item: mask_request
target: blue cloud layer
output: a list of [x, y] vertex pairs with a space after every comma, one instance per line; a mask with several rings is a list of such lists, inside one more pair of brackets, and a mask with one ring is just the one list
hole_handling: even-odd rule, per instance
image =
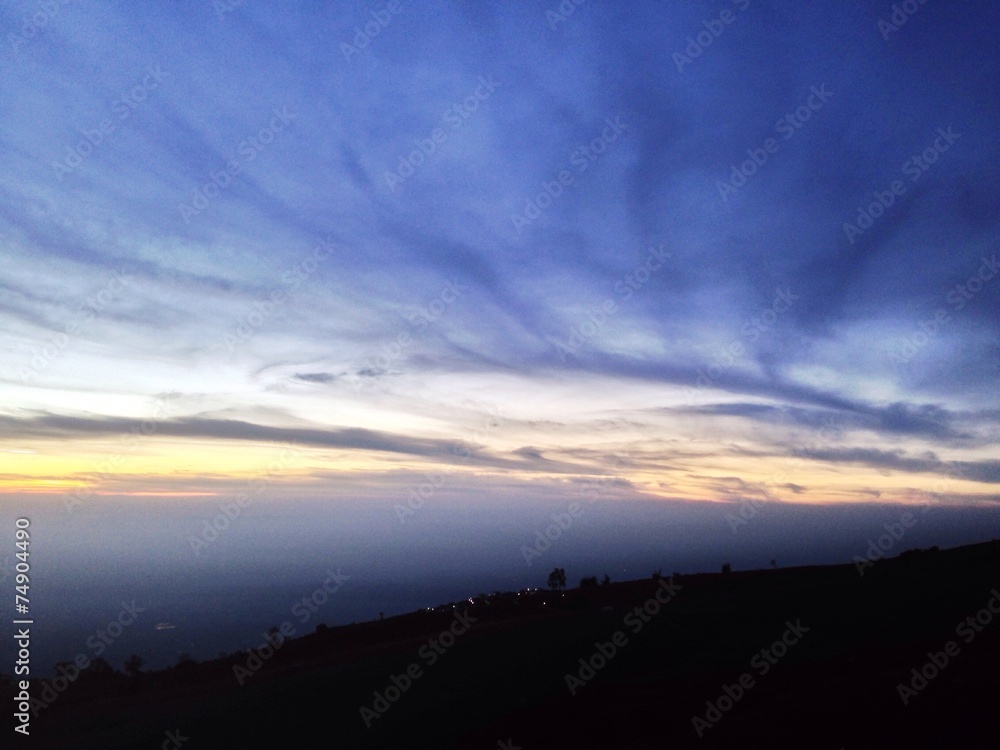
[[[114, 389], [95, 362], [160, 362], [236, 388], [278, 367], [297, 385], [329, 389], [408, 374], [433, 391], [438, 377], [613, 378], [688, 394], [691, 408], [771, 423], [776, 413], [806, 420], [799, 408], [832, 409], [878, 434], [960, 442], [968, 432], [953, 415], [976, 412], [977, 434], [995, 433], [1000, 324], [997, 135], [999, 58], [994, 54], [995, 2], [927, 3], [900, 28], [884, 32], [892, 7], [745, 2], [582, 4], [562, 19], [556, 3], [451, 2], [239, 4], [223, 14], [207, 4], [119, 3], [97, 7], [12, 1], [0, 9], [3, 42], [0, 202], [0, 297], [9, 413], [30, 387], [41, 409], [46, 388]], [[121, 389], [141, 396], [165, 387], [143, 369]], [[124, 266], [133, 283], [87, 308]], [[76, 324], [57, 358], [38, 357]]]

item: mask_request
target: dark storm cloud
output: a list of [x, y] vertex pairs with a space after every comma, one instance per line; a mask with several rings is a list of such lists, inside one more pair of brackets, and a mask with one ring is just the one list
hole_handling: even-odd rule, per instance
[[932, 453], [916, 457], [908, 456], [901, 451], [890, 451], [862, 448], [849, 448], [845, 449], [796, 450], [794, 454], [802, 457], [826, 462], [863, 465], [878, 469], [897, 470], [909, 473], [928, 473], [976, 482], [991, 483], [1000, 483], [1000, 460], [968, 461], [942, 460]]
[[[462, 446], [453, 441], [421, 439], [362, 429], [319, 429], [299, 427], [277, 427], [236, 420], [190, 417], [179, 419], [154, 422], [145, 430], [150, 434], [177, 437], [195, 437], [258, 442], [289, 442], [321, 447], [347, 448], [419, 456], [447, 457], [457, 455], [456, 450]], [[0, 416], [0, 432], [7, 438], [19, 436], [51, 439], [56, 438], [80, 438], [111, 435], [128, 436], [143, 428], [141, 421], [118, 418], [96, 417], [79, 417], [57, 414], [41, 414], [27, 417]]]
[[322, 384], [335, 380], [336, 376], [330, 373], [321, 372], [319, 373], [296, 373], [294, 376], [295, 379], [305, 382]]
[[846, 404], [840, 409], [818, 409], [755, 403], [727, 403], [708, 405], [679, 410], [688, 413], [743, 417], [751, 420], [778, 424], [795, 425], [832, 433], [844, 430], [869, 430], [881, 433], [890, 433], [932, 438], [942, 440], [967, 438], [968, 434], [958, 429], [957, 424], [962, 417], [938, 406], [895, 403], [880, 407], [859, 403]]
[[545, 458], [539, 450], [528, 447], [512, 451], [509, 457], [496, 455], [464, 439], [451, 440], [420, 438], [361, 428], [326, 429], [297, 426], [273, 426], [235, 419], [222, 419], [198, 416], [155, 421], [105, 417], [88, 417], [49, 413], [37, 413], [26, 416], [0, 415], [0, 439], [58, 439], [81, 440], [94, 437], [115, 436], [126, 439], [136, 436], [163, 436], [266, 443], [277, 443], [371, 451], [440, 460], [445, 463], [558, 473], [586, 473], [592, 468], [584, 463], [576, 464]]

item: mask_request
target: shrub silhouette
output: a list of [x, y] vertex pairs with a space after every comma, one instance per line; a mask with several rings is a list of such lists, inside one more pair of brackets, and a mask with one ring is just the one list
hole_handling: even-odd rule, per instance
[[124, 661], [124, 670], [127, 675], [134, 677], [141, 674], [141, 669], [145, 661], [138, 654], [133, 654]]
[[566, 582], [566, 577], [565, 570], [561, 568], [556, 568], [548, 575], [547, 585], [554, 590], [565, 588]]

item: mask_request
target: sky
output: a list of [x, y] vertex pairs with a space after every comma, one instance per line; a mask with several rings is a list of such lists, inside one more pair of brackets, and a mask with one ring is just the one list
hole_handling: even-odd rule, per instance
[[657, 501], [993, 505], [1000, 499], [1000, 338], [1000, 179], [997, 31], [1000, 7], [991, 2], [878, 3], [684, 2], [354, 2], [52, 3], [12, 0], [0, 7], [0, 155], [0, 492], [30, 505], [32, 496], [60, 498], [68, 512], [106, 496], [148, 503], [160, 496], [223, 499], [249, 494], [387, 502], [413, 510], [436, 493], [475, 507], [476, 499], [605, 497]]

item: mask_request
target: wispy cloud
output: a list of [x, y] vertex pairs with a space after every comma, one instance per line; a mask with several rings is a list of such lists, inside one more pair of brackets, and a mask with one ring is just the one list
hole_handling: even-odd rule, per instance
[[[495, 470], [557, 475], [596, 470], [633, 448], [630, 482], [649, 489], [697, 475], [706, 493], [729, 491], [718, 475], [763, 483], [749, 456], [792, 455], [800, 437], [835, 419], [840, 437], [809, 442], [815, 464], [939, 473], [960, 464], [974, 482], [995, 483], [994, 469], [981, 455], [1000, 439], [996, 377], [1000, 361], [1000, 273], [991, 271], [1000, 224], [996, 135], [1000, 101], [988, 95], [1000, 73], [990, 33], [1000, 19], [995, 3], [933, 4], [887, 44], [877, 29], [879, 9], [842, 10], [755, 1], [698, 60], [680, 70], [671, 57], [715, 10], [710, 2], [642, 6], [588, 5], [552, 29], [542, 8], [451, 3], [432, 10], [409, 4], [363, 50], [346, 58], [338, 42], [353, 43], [360, 17], [355, 7], [245, 3], [221, 19], [212, 11], [149, 2], [62, 6], [30, 40], [17, 34], [38, 4], [17, 0], [0, 9], [7, 37], [0, 83], [10, 102], [0, 133], [7, 168], [0, 178], [0, 315], [2, 440], [77, 441], [118, 431], [151, 393], [178, 389], [193, 408], [163, 425], [163, 435], [201, 441], [297, 441], [313, 446], [444, 461], [467, 416], [463, 401], [500, 403], [511, 416], [512, 432], [478, 459]], [[590, 405], [607, 416], [648, 418], [645, 427], [610, 438], [594, 430]], [[773, 494], [806, 500], [830, 489], [815, 476], [768, 484]], [[763, 148], [768, 160], [722, 202], [717, 184]], [[87, 303], [126, 265], [130, 285], [94, 310]], [[402, 159], [414, 169], [391, 191], [383, 176]], [[655, 271], [629, 285], [655, 246], [665, 253]], [[338, 250], [307, 269], [317, 238], [327, 238]], [[237, 348], [224, 343], [239, 325], [254, 331]], [[567, 354], [557, 346], [570, 332], [586, 343]], [[960, 134], [945, 151], [934, 145], [947, 128]], [[817, 90], [833, 92], [818, 109], [809, 103]], [[532, 203], [530, 226], [514, 226]], [[462, 291], [445, 304], [446, 284]], [[846, 222], [866, 228], [845, 238]]]

